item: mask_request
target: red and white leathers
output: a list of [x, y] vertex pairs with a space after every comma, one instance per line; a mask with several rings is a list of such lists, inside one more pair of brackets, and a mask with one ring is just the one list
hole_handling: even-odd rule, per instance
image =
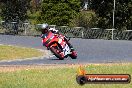
[[[41, 34], [41, 38], [46, 38], [46, 37], [49, 31], [50, 31], [55, 34], [58, 35], [59, 35], [59, 31], [57, 29], [53, 28], [49, 28], [47, 32], [47, 33], [43, 33]], [[70, 48], [72, 53], [75, 54], [77, 53], [75, 51], [74, 53], [74, 48], [73, 47], [69, 42], [65, 36], [64, 39], [67, 43]], [[44, 43], [43, 44], [44, 46]]]

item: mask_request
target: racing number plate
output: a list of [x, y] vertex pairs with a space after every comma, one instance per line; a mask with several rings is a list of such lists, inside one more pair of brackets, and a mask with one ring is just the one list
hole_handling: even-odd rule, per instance
[[70, 49], [68, 45], [66, 43], [65, 46], [63, 50], [64, 52], [65, 57], [67, 54], [70, 54]]

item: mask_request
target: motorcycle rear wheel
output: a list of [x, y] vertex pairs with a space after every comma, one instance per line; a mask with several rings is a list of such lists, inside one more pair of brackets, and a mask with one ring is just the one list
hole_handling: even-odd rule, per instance
[[69, 55], [72, 59], [77, 59], [77, 56]]
[[68, 55], [73, 59], [77, 59], [77, 55], [72, 54]]

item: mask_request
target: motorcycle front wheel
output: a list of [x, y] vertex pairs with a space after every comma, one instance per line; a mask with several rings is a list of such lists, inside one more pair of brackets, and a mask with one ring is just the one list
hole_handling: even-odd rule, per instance
[[51, 52], [58, 58], [61, 60], [65, 59], [64, 58], [64, 56], [65, 55], [61, 54], [61, 51], [57, 49], [55, 49], [57, 48], [53, 46], [51, 47], [50, 48]]

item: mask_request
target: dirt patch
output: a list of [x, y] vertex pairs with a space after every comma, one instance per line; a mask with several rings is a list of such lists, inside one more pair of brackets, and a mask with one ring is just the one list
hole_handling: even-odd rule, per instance
[[11, 72], [23, 70], [37, 69], [51, 69], [60, 68], [64, 68], [75, 67], [78, 65], [13, 65], [9, 66], [11, 65], [7, 66], [9, 65], [3, 65], [5, 66], [0, 66], [0, 72]]
[[48, 65], [50, 64], [45, 65], [47, 64], [43, 65], [4, 65], [0, 66], [0, 72], [11, 72], [23, 70], [38, 69], [49, 69], [64, 68], [78, 68], [80, 66], [84, 66], [82, 67], [93, 65], [94, 66], [98, 66], [102, 65], [107, 66], [111, 66], [116, 65], [114, 66], [119, 65], [123, 66], [124, 64], [124, 66], [127, 65], [132, 64], [132, 63], [112, 63], [114, 64], [110, 63], [104, 63], [102, 64], [59, 64], [61, 65], [56, 64], [52, 64]]

